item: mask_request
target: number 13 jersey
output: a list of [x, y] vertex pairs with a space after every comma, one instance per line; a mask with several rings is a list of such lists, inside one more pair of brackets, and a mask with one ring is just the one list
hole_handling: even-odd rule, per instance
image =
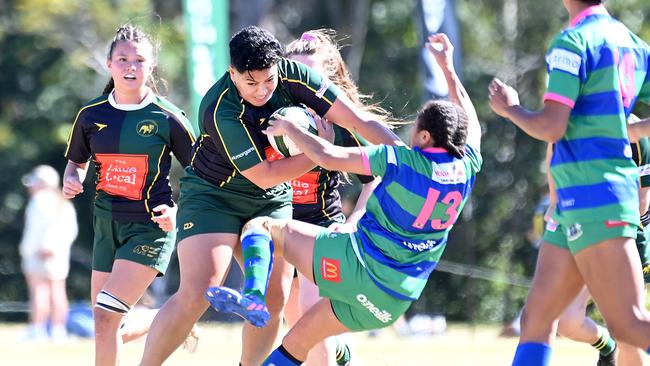
[[435, 268], [445, 248], [448, 234], [465, 204], [474, 185], [475, 178], [482, 165], [482, 157], [477, 149], [466, 145], [464, 157], [459, 159], [440, 148], [413, 149], [403, 146], [377, 145], [362, 148], [368, 175], [381, 176], [383, 181], [374, 191], [367, 204], [366, 213], [360, 221], [353, 242], [355, 252], [377, 286], [397, 298], [405, 300], [416, 300], [423, 290], [429, 275]]

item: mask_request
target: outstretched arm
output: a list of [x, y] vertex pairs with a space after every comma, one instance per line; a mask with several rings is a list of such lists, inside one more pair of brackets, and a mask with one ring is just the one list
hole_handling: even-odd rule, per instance
[[[367, 174], [364, 164], [361, 148], [336, 146], [298, 126], [292, 122], [278, 117], [276, 119], [269, 121], [269, 127], [263, 132], [268, 135], [277, 136], [285, 134], [293, 141], [309, 160], [313, 161], [317, 165], [331, 171], [343, 171], [358, 174]], [[322, 129], [331, 128], [324, 120], [316, 119], [320, 135]], [[292, 157], [297, 159], [300, 155]]]
[[475, 108], [467, 92], [455, 71], [453, 61], [453, 55], [454, 47], [446, 35], [442, 33], [438, 33], [430, 36], [427, 44], [427, 48], [434, 57], [442, 70], [448, 86], [450, 100], [462, 108], [465, 112], [469, 120], [467, 141], [470, 146], [480, 149], [481, 128]]
[[357, 108], [351, 100], [342, 92], [325, 115], [328, 120], [332, 121], [349, 130], [359, 134], [373, 144], [400, 145], [406, 145], [397, 135], [386, 126], [378, 121], [369, 113], [364, 112]]

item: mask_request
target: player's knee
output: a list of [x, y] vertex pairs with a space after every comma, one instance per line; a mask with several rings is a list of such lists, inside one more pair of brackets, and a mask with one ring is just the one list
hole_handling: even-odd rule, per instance
[[96, 298], [96, 303], [94, 307], [105, 311], [111, 313], [119, 314], [124, 316], [130, 311], [131, 307], [127, 302], [112, 294], [102, 289], [98, 294]]
[[267, 216], [260, 216], [250, 220], [244, 225], [242, 229], [242, 233], [240, 237], [240, 240], [249, 233], [253, 230], [260, 230], [268, 231], [267, 222], [272, 219]]
[[103, 290], [97, 295], [93, 313], [95, 321], [95, 326], [98, 332], [110, 329], [117, 329], [123, 318], [131, 309], [131, 305], [130, 305], [116, 296], [106, 291]]

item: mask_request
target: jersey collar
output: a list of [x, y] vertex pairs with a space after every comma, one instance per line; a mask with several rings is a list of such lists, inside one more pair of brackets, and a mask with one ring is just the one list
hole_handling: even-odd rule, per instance
[[570, 25], [571, 27], [575, 27], [579, 23], [588, 16], [597, 14], [604, 15], [609, 15], [609, 14], [604, 5], [600, 4], [601, 5], [594, 5], [589, 7], [585, 9], [572, 19], [571, 18]]
[[420, 150], [430, 153], [441, 153], [445, 152], [445, 153], [449, 152], [445, 149], [440, 147], [428, 147]]
[[114, 108], [125, 111], [132, 111], [141, 109], [154, 102], [155, 100], [155, 94], [149, 89], [144, 99], [138, 104], [121, 104], [117, 103], [114, 97], [114, 89], [109, 93], [108, 100], [109, 102]]

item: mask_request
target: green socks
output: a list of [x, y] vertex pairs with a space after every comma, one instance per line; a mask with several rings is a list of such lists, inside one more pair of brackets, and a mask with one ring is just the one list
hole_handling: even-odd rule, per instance
[[614, 339], [610, 335], [608, 329], [597, 325], [598, 329], [598, 333], [600, 336], [598, 340], [591, 345], [599, 351], [601, 355], [606, 356], [610, 354], [614, 351], [616, 347], [616, 343]]

